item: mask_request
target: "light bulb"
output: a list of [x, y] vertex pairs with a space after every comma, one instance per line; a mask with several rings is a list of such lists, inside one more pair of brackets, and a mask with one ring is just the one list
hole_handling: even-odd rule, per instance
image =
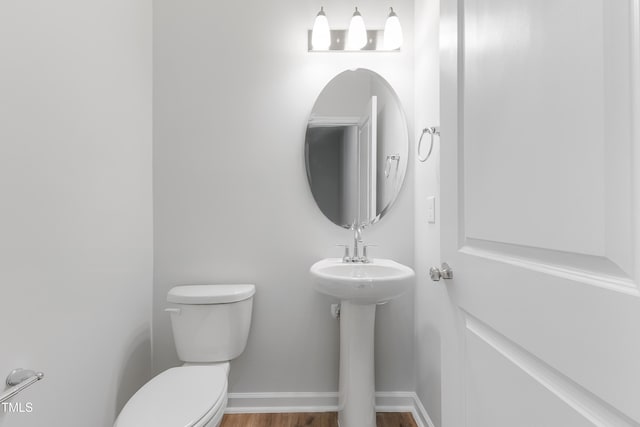
[[318, 13], [315, 20], [312, 32], [312, 40], [311, 42], [313, 50], [328, 50], [330, 46], [331, 42], [330, 37], [330, 31], [327, 19], [322, 6], [321, 9]]
[[352, 50], [359, 50], [366, 46], [367, 42], [367, 35], [365, 26], [364, 21], [357, 7], [356, 7], [353, 15], [350, 22], [347, 39], [347, 49]]
[[401, 47], [403, 42], [403, 38], [402, 31], [399, 19], [395, 12], [390, 7], [390, 12], [385, 24], [384, 33], [384, 41], [383, 46], [385, 50], [395, 50]]

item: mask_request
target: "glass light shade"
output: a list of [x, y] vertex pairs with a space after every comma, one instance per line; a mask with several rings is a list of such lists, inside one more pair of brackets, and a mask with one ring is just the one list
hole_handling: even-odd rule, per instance
[[330, 31], [327, 19], [322, 7], [321, 8], [320, 12], [317, 14], [312, 31], [312, 38], [311, 42], [313, 50], [328, 50], [330, 46], [331, 42], [330, 37]]
[[391, 7], [390, 12], [385, 24], [384, 33], [384, 39], [383, 46], [385, 50], [393, 50], [397, 49], [401, 47], [403, 42], [403, 38], [402, 31], [399, 19]]
[[365, 26], [364, 21], [360, 13], [356, 7], [349, 26], [346, 45], [348, 50], [359, 50], [366, 46], [367, 42], [367, 35]]

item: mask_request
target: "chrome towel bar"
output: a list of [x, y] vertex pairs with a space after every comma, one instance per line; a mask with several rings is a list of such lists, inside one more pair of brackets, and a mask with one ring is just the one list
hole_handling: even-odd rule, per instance
[[44, 373], [31, 370], [27, 370], [20, 368], [11, 371], [6, 380], [6, 384], [11, 387], [0, 395], [0, 403], [4, 402], [16, 395], [26, 388], [45, 377]]

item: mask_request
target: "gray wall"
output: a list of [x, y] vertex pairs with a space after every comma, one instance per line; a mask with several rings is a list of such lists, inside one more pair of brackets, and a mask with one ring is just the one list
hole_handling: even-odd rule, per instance
[[[436, 138], [433, 152], [428, 162], [420, 163], [415, 157], [415, 262], [417, 281], [415, 300], [416, 366], [416, 392], [436, 427], [441, 426], [441, 350], [440, 325], [441, 305], [447, 300], [444, 285], [440, 282], [436, 283], [431, 281], [428, 275], [429, 267], [440, 265], [439, 166], [439, 139]], [[415, 0], [415, 27], [420, 30], [415, 32], [415, 110], [416, 118], [414, 135], [419, 136], [423, 128], [440, 125], [439, 95], [439, 0]], [[429, 196], [436, 196], [436, 224], [427, 223], [427, 200]], [[429, 135], [424, 136], [422, 156], [427, 153], [429, 146]]]
[[305, 147], [306, 165], [308, 172], [308, 177], [315, 201], [327, 218], [338, 224], [350, 224], [347, 219], [352, 218], [348, 203], [344, 203], [344, 189], [348, 180], [343, 176], [343, 172], [348, 172], [350, 164], [345, 164], [343, 154], [349, 142], [347, 138], [349, 128], [343, 127], [316, 127], [307, 129]]
[[[246, 351], [231, 365], [230, 392], [336, 391], [338, 374], [338, 323], [329, 316], [330, 299], [311, 290], [308, 270], [313, 261], [342, 254], [336, 243], [348, 243], [352, 234], [328, 221], [318, 209], [309, 190], [304, 167], [304, 138], [307, 119], [316, 98], [330, 78], [346, 69], [368, 67], [385, 77], [397, 91], [409, 118], [413, 118], [413, 0], [402, 0], [391, 4], [404, 19], [406, 43], [402, 53], [378, 54], [354, 53], [308, 53], [306, 32], [322, 4], [333, 27], [346, 28], [353, 8], [339, 1], [303, 1], [253, 2], [249, 10], [243, 2], [159, 1], [154, 2], [154, 215], [155, 236], [154, 325], [154, 370], [158, 372], [179, 363], [174, 350], [169, 320], [163, 311], [167, 290], [179, 283], [253, 283], [257, 285], [251, 333]], [[378, 390], [414, 390], [414, 306], [412, 293], [379, 308], [377, 319], [376, 368]], [[366, 240], [380, 245], [371, 252], [378, 257], [389, 257], [406, 264], [413, 265], [413, 171], [409, 170], [401, 196], [387, 217], [364, 235]], [[376, 0], [359, 8], [371, 27], [382, 28], [390, 3]]]
[[0, 271], [2, 343], [0, 347], [0, 379], [17, 367], [38, 369], [45, 372], [45, 378], [12, 399], [14, 403], [32, 403], [32, 413], [6, 413], [0, 408], [0, 427], [78, 426], [111, 427], [117, 413], [131, 395], [148, 379], [151, 356], [150, 331], [152, 279], [151, 124], [151, 0], [59, 0], [7, 0], [0, 2]]

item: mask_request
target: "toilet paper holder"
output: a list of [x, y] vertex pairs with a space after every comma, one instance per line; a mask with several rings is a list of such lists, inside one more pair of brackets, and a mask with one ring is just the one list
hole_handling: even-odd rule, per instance
[[11, 387], [0, 395], [0, 403], [4, 402], [16, 395], [26, 388], [38, 381], [44, 378], [44, 373], [18, 368], [10, 372], [6, 379], [6, 385]]

